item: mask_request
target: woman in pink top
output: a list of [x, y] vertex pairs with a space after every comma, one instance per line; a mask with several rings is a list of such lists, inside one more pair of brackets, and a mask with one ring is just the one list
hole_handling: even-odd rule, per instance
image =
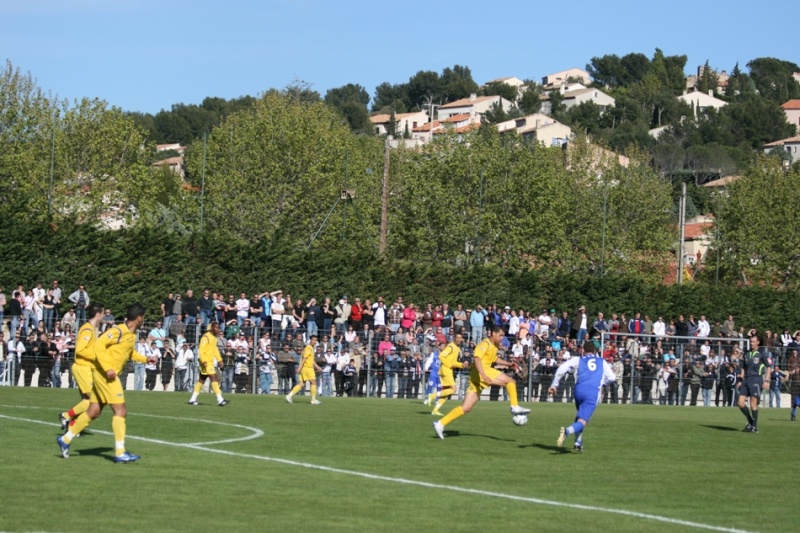
[[401, 321], [401, 327], [406, 330], [413, 329], [414, 324], [417, 318], [417, 314], [414, 308], [414, 304], [410, 303], [403, 311], [403, 317]]
[[385, 334], [383, 339], [378, 345], [378, 351], [379, 355], [384, 356], [390, 353], [390, 352], [394, 347], [393, 343], [390, 340], [389, 334]]

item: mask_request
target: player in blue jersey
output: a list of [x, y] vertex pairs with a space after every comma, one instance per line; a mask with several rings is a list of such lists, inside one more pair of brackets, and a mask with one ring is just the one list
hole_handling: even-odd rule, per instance
[[[759, 351], [759, 338], [753, 335], [750, 339], [750, 351], [744, 355], [740, 372], [738, 385], [738, 406], [748, 422], [743, 432], [758, 433], [758, 408], [762, 388], [768, 391], [771, 377], [772, 360], [769, 355], [762, 355]], [[746, 400], [749, 396], [750, 402], [750, 409], [746, 404]]]
[[439, 355], [441, 351], [441, 347], [437, 347], [429, 356], [425, 363], [425, 371], [429, 371], [429, 377], [426, 384], [424, 405], [436, 405], [436, 401], [442, 388], [440, 374], [441, 361]]
[[600, 401], [603, 386], [616, 382], [616, 376], [612, 368], [597, 352], [594, 342], [588, 341], [583, 344], [584, 355], [580, 357], [572, 357], [560, 365], [549, 388], [549, 393], [555, 396], [561, 379], [572, 369], [575, 373], [575, 380], [574, 398], [577, 409], [577, 414], [574, 423], [568, 427], [561, 427], [557, 443], [557, 447], [562, 447], [567, 435], [575, 435], [574, 450], [582, 451], [582, 438], [584, 429]]

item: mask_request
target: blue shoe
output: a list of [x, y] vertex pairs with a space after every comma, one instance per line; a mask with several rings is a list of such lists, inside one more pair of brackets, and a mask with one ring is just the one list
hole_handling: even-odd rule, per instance
[[61, 436], [57, 437], [57, 444], [58, 444], [60, 448], [61, 456], [66, 459], [68, 459], [69, 455], [70, 445], [64, 442]]
[[134, 462], [140, 459], [140, 455], [132, 454], [126, 451], [123, 455], [117, 456], [114, 457], [114, 463], [129, 463]]

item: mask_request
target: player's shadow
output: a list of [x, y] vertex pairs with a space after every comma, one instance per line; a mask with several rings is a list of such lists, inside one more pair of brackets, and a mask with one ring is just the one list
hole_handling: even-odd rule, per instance
[[532, 443], [528, 445], [520, 445], [519, 448], [538, 448], [543, 450], [550, 451], [560, 454], [572, 453], [569, 449], [562, 447], [561, 448], [557, 446], [539, 443]]
[[705, 425], [700, 426], [703, 427], [720, 431], [731, 431], [736, 432], [741, 430], [734, 428], [727, 426]]
[[497, 441], [506, 442], [517, 442], [513, 439], [500, 438], [496, 436], [492, 435], [465, 433], [455, 430], [445, 430], [444, 434], [446, 438], [461, 437], [473, 437], [484, 438]]
[[73, 455], [84, 456], [95, 456], [103, 458], [109, 461], [114, 461], [114, 450], [109, 447], [96, 447], [94, 448], [86, 448], [78, 450], [74, 450], [71, 452]]

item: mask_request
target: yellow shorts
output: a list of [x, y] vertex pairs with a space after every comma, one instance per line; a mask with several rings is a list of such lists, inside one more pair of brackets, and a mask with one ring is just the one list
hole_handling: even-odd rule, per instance
[[216, 369], [213, 364], [213, 362], [200, 361], [200, 374], [208, 376], [216, 375]]
[[455, 383], [453, 375], [452, 370], [449, 369], [440, 371], [440, 382], [442, 388], [455, 388]]
[[301, 382], [306, 382], [308, 381], [315, 382], [316, 376], [314, 369], [303, 369], [300, 374], [300, 378]]
[[[480, 394], [482, 390], [490, 386], [490, 384], [482, 381], [479, 373], [475, 370], [470, 372], [470, 380], [467, 392], [475, 392]], [[491, 382], [503, 372], [493, 368], [488, 368], [484, 370]]]
[[81, 394], [91, 394], [93, 387], [94, 378], [93, 377], [93, 367], [73, 363], [71, 370], [72, 375], [76, 382]]
[[105, 374], [101, 373], [96, 369], [93, 374], [94, 380], [94, 385], [90, 400], [93, 403], [97, 403], [102, 405], [115, 404], [124, 404], [125, 402], [123, 389], [119, 377], [115, 378], [113, 381], [109, 382]]

